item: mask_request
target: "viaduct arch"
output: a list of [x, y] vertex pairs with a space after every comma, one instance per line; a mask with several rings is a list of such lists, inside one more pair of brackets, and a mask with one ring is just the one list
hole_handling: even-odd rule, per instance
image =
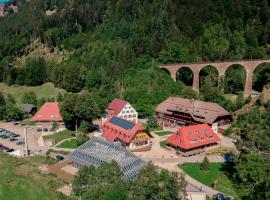
[[192, 87], [195, 91], [199, 92], [200, 87], [199, 82], [200, 84], [199, 77], [200, 71], [205, 67], [210, 65], [211, 66], [217, 69], [219, 74], [219, 78], [224, 77], [226, 71], [230, 66], [235, 65], [239, 65], [243, 66], [246, 72], [246, 76], [244, 92], [244, 96], [247, 97], [251, 95], [252, 91], [252, 85], [253, 73], [257, 66], [258, 66], [264, 63], [270, 63], [270, 59], [266, 60], [251, 60], [233, 61], [215, 62], [193, 63], [168, 64], [160, 65], [159, 67], [163, 69], [165, 69], [170, 72], [171, 77], [175, 82], [176, 80], [176, 76], [179, 69], [183, 67], [188, 67], [193, 73], [193, 82]]

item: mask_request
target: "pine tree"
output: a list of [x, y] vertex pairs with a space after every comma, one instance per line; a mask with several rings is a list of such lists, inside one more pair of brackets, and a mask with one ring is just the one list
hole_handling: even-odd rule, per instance
[[200, 169], [204, 171], [208, 171], [210, 168], [210, 166], [209, 161], [207, 157], [205, 157], [203, 161], [200, 165]]

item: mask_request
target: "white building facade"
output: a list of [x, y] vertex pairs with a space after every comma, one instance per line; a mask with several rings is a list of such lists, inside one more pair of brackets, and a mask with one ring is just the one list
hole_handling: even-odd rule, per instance
[[101, 116], [102, 124], [113, 116], [114, 116], [130, 121], [134, 123], [138, 123], [138, 114], [136, 110], [132, 107], [130, 103], [124, 100], [118, 99], [114, 99], [108, 106], [105, 110], [105, 113]]

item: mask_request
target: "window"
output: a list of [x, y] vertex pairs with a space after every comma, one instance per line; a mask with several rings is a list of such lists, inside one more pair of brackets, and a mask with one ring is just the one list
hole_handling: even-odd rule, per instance
[[129, 111], [132, 113], [133, 113], [133, 110]]
[[196, 139], [192, 139], [191, 141], [190, 139], [190, 143], [194, 144], [195, 143], [198, 141]]
[[206, 140], [203, 138], [201, 138], [200, 141], [203, 142]]
[[133, 114], [133, 117], [136, 118], [136, 114]]
[[129, 111], [126, 111], [126, 113], [129, 113]]
[[213, 136], [209, 136], [208, 139], [210, 140], [214, 138]]
[[195, 130], [196, 134], [200, 134], [200, 130], [196, 130], [196, 132]]
[[123, 114], [125, 114], [125, 111], [122, 111]]
[[131, 118], [132, 116], [133, 115], [128, 115], [128, 118]]

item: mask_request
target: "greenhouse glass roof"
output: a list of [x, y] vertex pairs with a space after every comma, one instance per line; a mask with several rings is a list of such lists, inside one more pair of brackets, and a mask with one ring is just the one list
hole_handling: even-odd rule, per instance
[[120, 143], [111, 142], [101, 138], [94, 137], [84, 144], [78, 148], [68, 156], [68, 159], [73, 162], [82, 167], [85, 166], [93, 166], [97, 167], [103, 162], [111, 162], [113, 159], [117, 162], [124, 174], [124, 178], [128, 181], [137, 177], [140, 170], [142, 168], [146, 165], [146, 163], [121, 145]]

